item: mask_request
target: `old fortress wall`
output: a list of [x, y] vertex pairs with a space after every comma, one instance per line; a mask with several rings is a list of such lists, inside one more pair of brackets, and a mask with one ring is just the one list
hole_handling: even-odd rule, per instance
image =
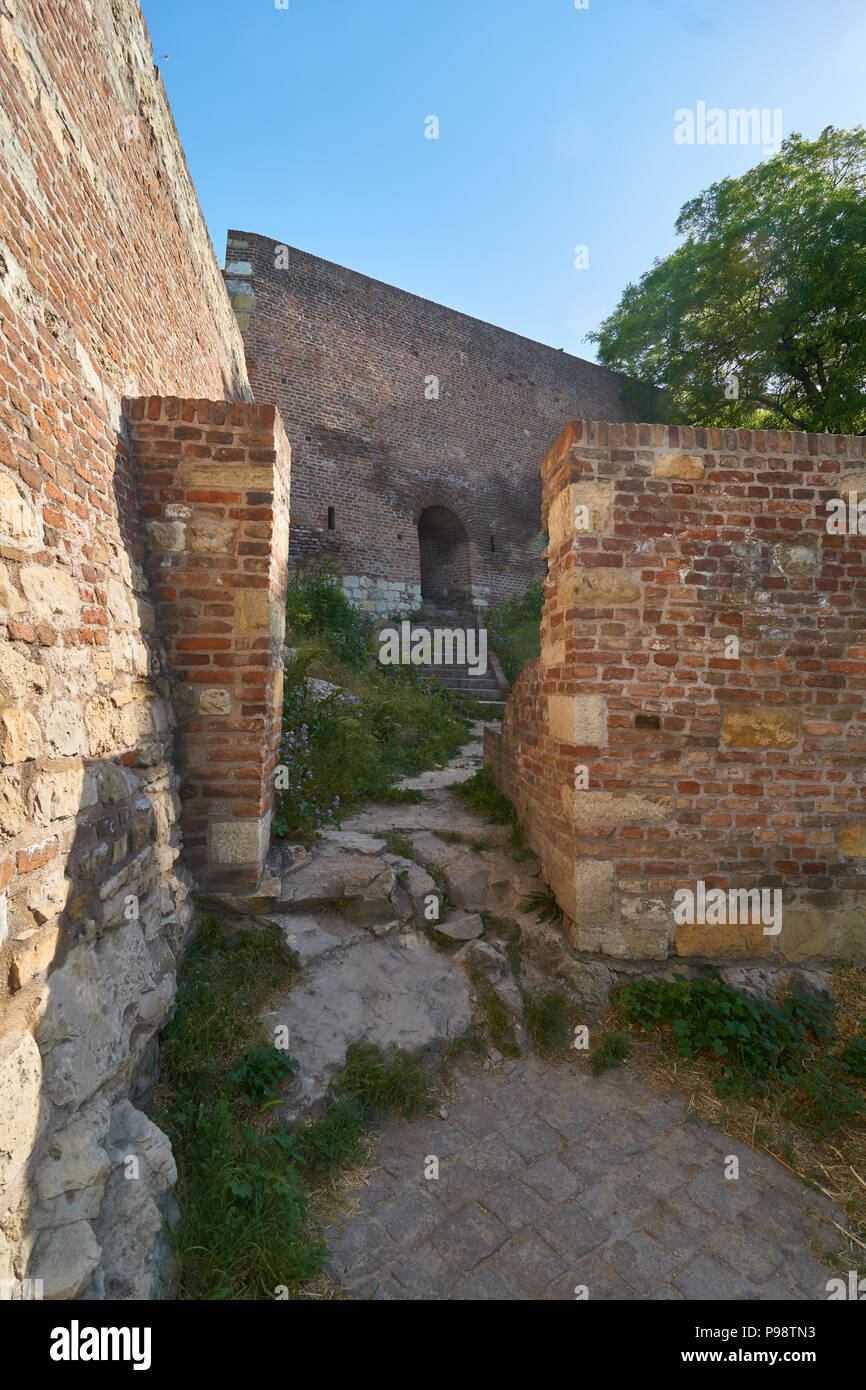
[[[168, 1141], [130, 1101], [174, 996], [177, 958], [191, 925], [190, 868], [254, 879], [270, 813], [268, 773], [280, 679], [267, 621], [268, 603], [279, 611], [286, 567], [271, 565], [287, 532], [288, 446], [274, 409], [253, 404], [240, 336], [191, 181], [138, 6], [133, 0], [4, 1], [0, 5], [0, 675], [0, 1279], [40, 1278], [46, 1297], [149, 1297], [155, 1290], [161, 1223], [175, 1173]], [[188, 859], [180, 866], [182, 792]], [[139, 1179], [126, 1180], [129, 1157], [138, 1159]], [[202, 783], [204, 763], [218, 787]]]
[[[632, 961], [666, 961], [669, 956], [783, 962], [866, 957], [866, 535], [828, 532], [828, 501], [866, 493], [866, 439], [769, 431], [702, 429], [579, 421], [568, 426], [543, 462], [544, 512], [550, 537], [541, 657], [525, 666], [506, 708], [501, 732], [486, 730], [486, 757], [500, 786], [513, 800], [569, 922], [570, 941], [579, 951]], [[765, 889], [781, 893], [781, 930], [751, 910], [734, 922], [715, 910], [703, 920], [677, 922], [675, 893], [682, 889], [698, 894], [699, 881], [709, 890]]]
[[386, 616], [416, 608], [421, 599], [443, 597], [426, 589], [422, 550], [430, 550], [433, 571], [443, 550], [458, 569], [456, 608], [524, 592], [529, 580], [541, 573], [539, 462], [568, 418], [634, 419], [621, 375], [264, 237], [235, 230], [228, 237], [226, 280], [243, 332], [250, 378], [257, 398], [276, 402], [293, 446], [291, 559], [296, 563], [332, 559], [348, 591], [363, 609]]

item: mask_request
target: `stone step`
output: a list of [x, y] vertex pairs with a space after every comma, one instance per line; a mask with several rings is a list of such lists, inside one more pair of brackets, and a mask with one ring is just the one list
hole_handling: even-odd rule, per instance
[[469, 679], [463, 680], [459, 680], [438, 681], [438, 683], [453, 691], [474, 695], [480, 698], [488, 695], [492, 698], [503, 699], [503, 694], [495, 683]]

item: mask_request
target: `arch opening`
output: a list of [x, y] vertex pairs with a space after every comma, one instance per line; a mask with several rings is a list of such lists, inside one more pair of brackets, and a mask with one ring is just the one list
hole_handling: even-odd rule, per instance
[[421, 590], [422, 601], [433, 609], [459, 614], [471, 611], [471, 571], [469, 537], [464, 524], [455, 513], [441, 506], [430, 506], [423, 510], [418, 520]]

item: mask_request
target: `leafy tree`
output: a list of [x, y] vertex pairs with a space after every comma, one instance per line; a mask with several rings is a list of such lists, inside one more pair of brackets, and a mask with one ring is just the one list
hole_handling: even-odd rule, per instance
[[618, 306], [594, 335], [600, 362], [638, 378], [635, 395], [652, 418], [659, 418], [658, 387], [664, 390], [663, 411], [672, 422], [791, 429], [836, 433], [866, 433], [866, 131], [861, 127], [844, 131], [828, 126], [814, 142], [792, 133], [775, 155], [738, 178], [726, 178], [684, 205], [675, 226], [684, 243], [625, 290]]

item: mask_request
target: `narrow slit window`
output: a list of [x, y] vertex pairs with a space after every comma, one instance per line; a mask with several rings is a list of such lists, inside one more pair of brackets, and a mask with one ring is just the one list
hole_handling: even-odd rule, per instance
[[491, 534], [490, 539], [490, 547], [491, 553], [495, 553], [496, 546], [495, 545], [495, 536]]
[[335, 507], [329, 506], [327, 514], [327, 523], [328, 529], [332, 531], [335, 530]]

